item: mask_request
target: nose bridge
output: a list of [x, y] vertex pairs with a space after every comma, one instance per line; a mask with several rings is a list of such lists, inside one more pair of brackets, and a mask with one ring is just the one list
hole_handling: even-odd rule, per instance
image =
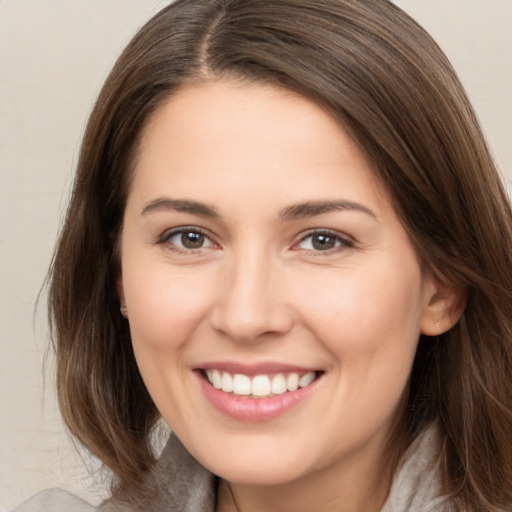
[[221, 284], [220, 296], [212, 316], [213, 327], [237, 341], [249, 341], [258, 339], [262, 334], [283, 333], [291, 327], [291, 317], [287, 309], [283, 295], [276, 288], [279, 278], [279, 271], [277, 263], [271, 254], [259, 247], [248, 247], [243, 251], [232, 255], [224, 273], [224, 280]]

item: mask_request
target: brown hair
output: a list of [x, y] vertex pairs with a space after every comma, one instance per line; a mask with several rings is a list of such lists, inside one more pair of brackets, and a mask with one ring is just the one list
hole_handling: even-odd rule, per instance
[[423, 261], [467, 296], [467, 307], [458, 325], [439, 337], [420, 339], [402, 423], [405, 440], [409, 441], [428, 420], [437, 419], [445, 439], [446, 485], [460, 510], [504, 511], [512, 506], [512, 215], [509, 203], [469, 101], [449, 62], [427, 33], [388, 0], [178, 0], [162, 10], [139, 31], [118, 60], [100, 94], [89, 121], [82, 146], [73, 193], [50, 273], [50, 318], [58, 365], [58, 392], [63, 417], [71, 432], [113, 471], [124, 488], [135, 488], [154, 461], [148, 438], [159, 415], [136, 368], [127, 321], [120, 315], [115, 283], [118, 270], [116, 247], [138, 142], [148, 118], [180, 85], [231, 76], [274, 84], [312, 98], [340, 120], [372, 161]]

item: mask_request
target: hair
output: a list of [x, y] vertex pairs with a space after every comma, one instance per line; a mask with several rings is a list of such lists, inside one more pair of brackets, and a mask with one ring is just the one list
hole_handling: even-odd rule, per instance
[[50, 272], [49, 311], [52, 338], [57, 360], [58, 397], [63, 417], [71, 433], [114, 472], [118, 488], [136, 488], [155, 461], [149, 436], [159, 416], [139, 374], [132, 349], [128, 323], [120, 314], [116, 283], [119, 273], [118, 243], [125, 205], [142, 132], [150, 116], [180, 87], [227, 77], [283, 87], [318, 102], [346, 128], [371, 161], [421, 259], [467, 299], [465, 311], [453, 329], [439, 336], [420, 338], [401, 419], [401, 443], [396, 444], [397, 456], [428, 421], [438, 421], [444, 441], [445, 485], [459, 510], [490, 511], [511, 510], [512, 490], [512, 215], [509, 201], [470, 103], [450, 63], [430, 36], [404, 12], [386, 0], [177, 0], [154, 16], [134, 37], [115, 64], [91, 113], [81, 149], [73, 192]]

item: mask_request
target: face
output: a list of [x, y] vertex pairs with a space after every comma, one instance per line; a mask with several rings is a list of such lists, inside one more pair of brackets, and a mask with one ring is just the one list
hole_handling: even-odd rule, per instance
[[192, 454], [213, 472], [232, 482], [266, 484], [285, 483], [335, 468], [374, 466], [380, 459], [408, 379], [420, 333], [428, 329], [438, 293], [437, 283], [424, 273], [408, 237], [368, 160], [346, 132], [315, 103], [289, 92], [268, 86], [223, 81], [183, 88], [156, 112], [145, 130], [124, 217], [119, 292], [126, 306], [137, 362], [148, 389], [161, 414]]

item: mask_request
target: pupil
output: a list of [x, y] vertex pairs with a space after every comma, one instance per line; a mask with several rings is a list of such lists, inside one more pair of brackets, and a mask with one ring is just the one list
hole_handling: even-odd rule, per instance
[[204, 235], [200, 233], [190, 232], [182, 233], [181, 240], [184, 247], [188, 249], [194, 249], [202, 247], [204, 240]]
[[331, 249], [335, 247], [335, 238], [328, 235], [315, 235], [313, 238], [313, 247], [318, 250], [323, 251]]

